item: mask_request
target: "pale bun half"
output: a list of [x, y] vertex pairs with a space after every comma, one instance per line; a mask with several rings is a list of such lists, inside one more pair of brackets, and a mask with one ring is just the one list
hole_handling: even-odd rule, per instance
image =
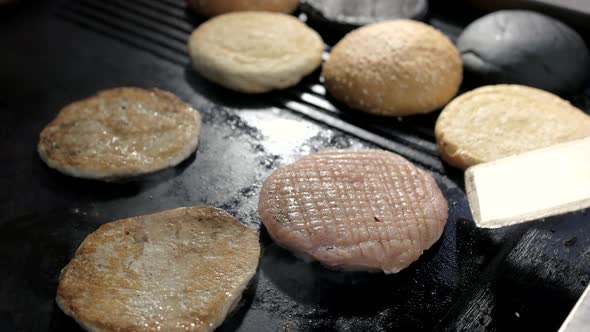
[[295, 85], [304, 77], [320, 66], [324, 48], [324, 44], [320, 35], [295, 17], [281, 13], [261, 12], [252, 11], [231, 13], [217, 16], [200, 25], [190, 36], [188, 46], [193, 68], [204, 77], [227, 88], [244, 93], [262, 93]]

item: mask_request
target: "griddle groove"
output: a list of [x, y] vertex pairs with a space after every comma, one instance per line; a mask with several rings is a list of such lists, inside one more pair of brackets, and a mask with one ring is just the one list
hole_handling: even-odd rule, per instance
[[104, 24], [99, 21], [89, 17], [82, 18], [75, 12], [62, 11], [56, 15], [65, 20], [106, 36], [147, 52], [169, 62], [182, 66], [183, 64], [188, 63], [188, 60], [183, 60], [175, 54], [154, 46], [150, 40], [143, 40], [134, 34], [119, 30], [116, 28]]
[[388, 120], [388, 126], [376, 124], [369, 120], [364, 120], [361, 118], [352, 116], [340, 111], [328, 101], [313, 94], [306, 92], [297, 92], [292, 90], [288, 90], [284, 93], [288, 96], [286, 100], [297, 100], [308, 105], [324, 111], [328, 111], [343, 120], [379, 134], [384, 137], [389, 138], [395, 141], [401, 142], [408, 146], [412, 146], [416, 149], [429, 154], [434, 157], [438, 158], [438, 151], [435, 143], [428, 141], [421, 137], [419, 132], [412, 132], [411, 128], [400, 129], [404, 124], [396, 119]]
[[112, 6], [107, 2], [88, 0], [90, 1], [80, 1], [79, 3], [83, 8], [94, 11], [98, 15], [106, 18], [114, 25], [116, 24], [127, 29], [136, 31], [143, 36], [153, 39], [163, 46], [168, 47], [182, 55], [186, 55], [186, 34], [175, 30], [171, 30], [152, 20], [138, 14], [128, 12], [125, 7]]
[[[138, 16], [144, 16], [162, 25], [177, 30], [173, 30], [170, 32], [177, 34], [182, 38], [181, 42], [185, 42], [186, 34], [190, 34], [193, 30], [193, 25], [184, 20], [176, 20], [179, 16], [173, 15], [167, 15], [170, 17], [166, 17], [166, 12], [162, 13], [163, 12], [156, 7], [150, 6], [145, 6], [141, 4], [141, 0], [139, 4], [133, 4], [139, 0], [127, 0], [126, 2], [118, 1], [109, 1], [111, 6], [120, 8]], [[181, 19], [185, 18], [182, 15]]]
[[171, 6], [163, 2], [155, 0], [129, 0], [128, 3], [133, 3], [136, 8], [144, 8], [146, 7], [156, 11], [161, 15], [162, 15], [177, 19], [184, 23], [187, 19], [187, 11], [183, 8], [179, 9], [175, 6]]
[[414, 146], [410, 146], [404, 142], [399, 142], [395, 140], [384, 137], [371, 131], [343, 120], [327, 114], [323, 111], [297, 101], [291, 100], [287, 100], [280, 98], [273, 98], [290, 110], [302, 115], [313, 120], [318, 121], [374, 144], [380, 147], [397, 153], [423, 166], [432, 171], [445, 175], [444, 167], [439, 158], [418, 150]]

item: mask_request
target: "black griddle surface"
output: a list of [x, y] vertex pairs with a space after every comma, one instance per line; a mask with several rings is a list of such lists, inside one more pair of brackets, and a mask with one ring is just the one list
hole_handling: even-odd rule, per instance
[[[588, 210], [548, 219], [537, 223], [498, 230], [482, 230], [475, 227], [468, 208], [460, 171], [448, 168], [438, 159], [432, 129], [437, 114], [385, 120], [350, 111], [328, 98], [316, 72], [294, 89], [253, 97], [230, 92], [204, 80], [189, 68], [184, 44], [189, 33], [201, 20], [186, 12], [181, 1], [165, 0], [30, 1], [0, 10], [0, 149], [2, 161], [0, 170], [0, 331], [76, 331], [80, 328], [55, 305], [54, 299], [60, 270], [68, 262], [85, 236], [108, 221], [184, 206], [211, 205], [225, 209], [250, 227], [259, 227], [260, 220], [256, 211], [260, 185], [273, 169], [321, 148], [382, 148], [397, 152], [434, 174], [450, 205], [449, 221], [441, 240], [412, 266], [396, 275], [333, 272], [298, 260], [272, 243], [264, 229], [260, 232], [263, 249], [259, 270], [238, 308], [221, 327], [221, 331], [342, 331], [431, 330], [500, 331], [523, 330], [555, 331], [559, 326], [590, 279], [590, 214]], [[92, 95], [98, 90], [119, 86], [155, 87], [171, 91], [201, 111], [204, 121], [200, 145], [195, 155], [177, 167], [127, 183], [110, 184], [74, 179], [48, 169], [35, 153], [39, 132], [66, 103]], [[462, 28], [443, 17], [432, 16], [428, 21], [454, 38]], [[580, 108], [590, 109], [588, 93], [570, 97]]]

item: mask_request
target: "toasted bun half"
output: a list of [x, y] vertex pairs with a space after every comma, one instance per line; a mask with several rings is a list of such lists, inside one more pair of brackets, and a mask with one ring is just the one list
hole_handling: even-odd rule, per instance
[[441, 113], [436, 123], [435, 130], [436, 139], [442, 158], [451, 165], [465, 169], [473, 165], [548, 146], [590, 136], [590, 116], [573, 106], [568, 102], [548, 92], [534, 88], [517, 85], [494, 85], [479, 88], [461, 95], [448, 104]]
[[462, 62], [458, 51], [449, 39], [437, 30], [420, 22], [409, 20], [394, 20], [370, 25], [354, 30], [343, 38], [332, 50], [329, 58], [322, 68], [326, 87], [332, 96], [353, 108], [373, 114], [389, 116], [399, 116], [431, 112], [445, 105], [457, 92], [462, 79]]

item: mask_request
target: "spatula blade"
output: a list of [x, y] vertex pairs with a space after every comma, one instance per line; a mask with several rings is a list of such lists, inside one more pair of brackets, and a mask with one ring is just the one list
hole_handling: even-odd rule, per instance
[[472, 213], [477, 225], [484, 228], [495, 228], [512, 225], [590, 207], [590, 138], [569, 142], [474, 166], [468, 169], [465, 174], [465, 184]]

